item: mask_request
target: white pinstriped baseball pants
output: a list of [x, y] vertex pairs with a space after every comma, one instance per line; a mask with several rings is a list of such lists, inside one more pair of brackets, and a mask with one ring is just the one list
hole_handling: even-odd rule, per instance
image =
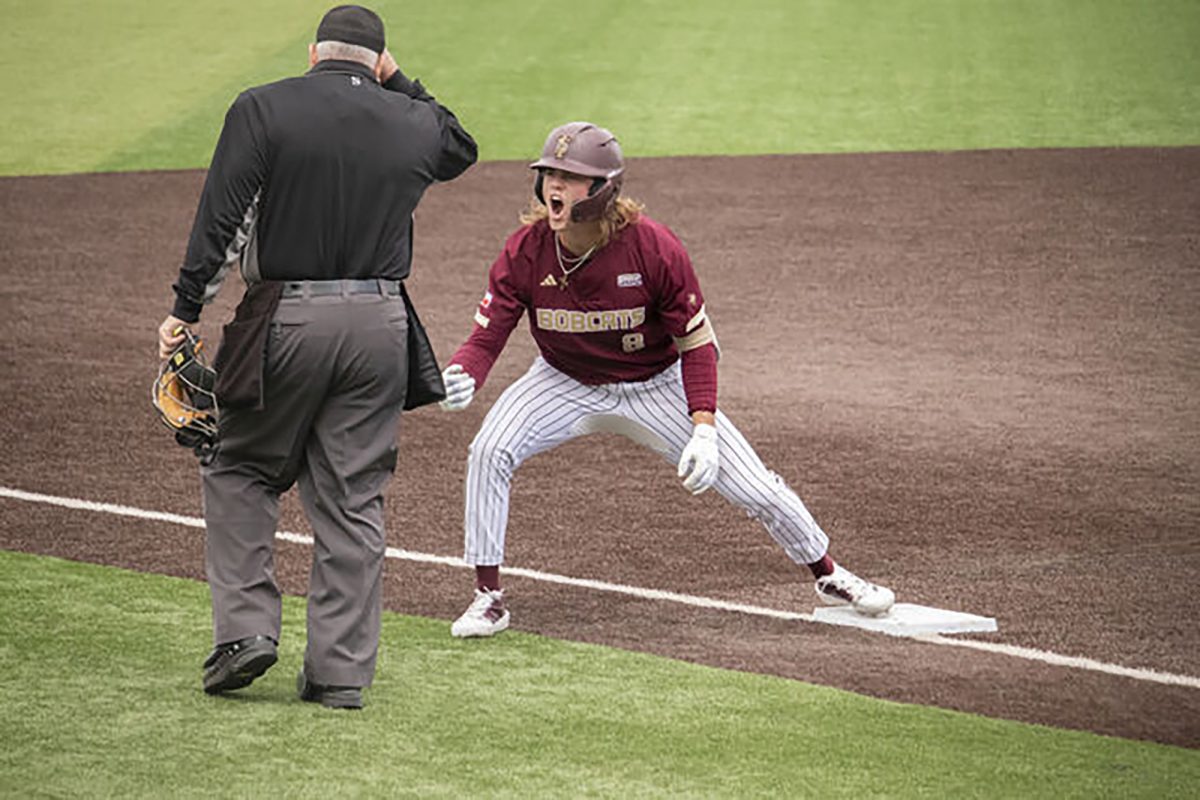
[[[512, 475], [526, 459], [593, 431], [618, 432], [662, 454], [674, 467], [693, 433], [678, 362], [648, 381], [589, 386], [572, 379], [538, 357], [526, 374], [509, 386], [495, 402], [470, 446], [465, 494], [465, 562], [472, 565], [497, 565], [503, 562]], [[713, 489], [761, 523], [794, 562], [807, 565], [825, 556], [829, 540], [795, 492], [775, 472], [769, 471], [731, 421], [718, 409], [719, 474]]]

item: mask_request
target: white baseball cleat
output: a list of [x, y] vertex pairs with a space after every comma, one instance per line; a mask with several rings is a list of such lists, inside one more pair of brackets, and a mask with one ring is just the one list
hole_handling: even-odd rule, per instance
[[834, 572], [816, 580], [815, 589], [822, 601], [828, 605], [852, 605], [856, 612], [868, 616], [882, 616], [890, 610], [896, 599], [893, 591], [860, 578], [839, 565], [835, 565]]
[[502, 590], [485, 590], [475, 589], [475, 598], [469, 607], [451, 626], [451, 636], [462, 638], [469, 637], [490, 637], [503, 631], [509, 627], [510, 615], [504, 606]]

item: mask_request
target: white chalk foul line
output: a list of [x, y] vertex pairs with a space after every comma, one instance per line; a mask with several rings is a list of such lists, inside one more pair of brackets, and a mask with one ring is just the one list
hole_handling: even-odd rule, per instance
[[[939, 634], [919, 634], [907, 638], [935, 645], [961, 647], [1069, 668], [1096, 672], [1143, 681], [1200, 689], [1200, 678], [1146, 669], [1134, 668], [1030, 648], [969, 639], [950, 638]], [[505, 567], [505, 574], [551, 583], [626, 595], [642, 599], [667, 601], [690, 606], [792, 621], [819, 622], [813, 615], [729, 602], [698, 596], [566, 576], [515, 567]], [[201, 529], [205, 527], [201, 518], [147, 510], [121, 505], [41, 494], [0, 486], [0, 497], [59, 506], [64, 508], [97, 512], [163, 522]], [[388, 547], [386, 557], [463, 569], [471, 568], [458, 558], [429, 554]], [[312, 546], [313, 537], [279, 530], [275, 538], [291, 543]]]
[[1106, 663], [1083, 657], [1068, 656], [1026, 647], [975, 640], [950, 638], [939, 634], [926, 634], [910, 637], [918, 640], [934, 644], [974, 649], [1071, 668], [1086, 670], [1145, 681], [1196, 688], [1200, 688], [1200, 678], [1196, 677]]

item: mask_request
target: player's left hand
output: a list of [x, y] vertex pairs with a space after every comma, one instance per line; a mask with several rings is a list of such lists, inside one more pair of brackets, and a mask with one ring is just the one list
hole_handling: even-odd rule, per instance
[[717, 429], [713, 425], [705, 423], [694, 425], [692, 437], [682, 453], [678, 467], [678, 476], [683, 479], [683, 486], [694, 495], [701, 494], [715, 483], [719, 470]]

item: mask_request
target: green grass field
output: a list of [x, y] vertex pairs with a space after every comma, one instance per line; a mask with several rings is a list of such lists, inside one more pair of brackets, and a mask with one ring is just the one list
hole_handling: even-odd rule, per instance
[[334, 712], [297, 700], [293, 689], [304, 636], [302, 599], [286, 597], [282, 657], [273, 670], [235, 698], [209, 698], [199, 689], [199, 665], [210, 646], [208, 592], [201, 583], [0, 551], [0, 597], [5, 635], [0, 650], [0, 670], [9, 689], [3, 705], [4, 748], [0, 749], [0, 796], [297, 796], [526, 797], [569, 796], [853, 797], [866, 796], [1185, 797], [1200, 783], [1200, 752], [975, 717], [943, 710], [895, 704], [771, 677], [729, 672], [643, 655], [513, 633], [489, 642], [453, 640], [444, 622], [385, 615], [378, 678], [363, 712]]
[[[1129, 145], [1200, 144], [1200, 5], [1192, 0], [1024, 0], [742, 0], [657, 0], [654, 4], [624, 0], [570, 6], [538, 0], [447, 0], [437, 3], [378, 2], [400, 64], [453, 108], [478, 138], [483, 159], [525, 158], [535, 154], [547, 130], [566, 119], [589, 118], [616, 130], [633, 156]], [[34, 4], [3, 0], [0, 61], [6, 107], [0, 119], [0, 175], [198, 167], [206, 166], [226, 107], [244, 87], [298, 73], [307, 67], [305, 48], [327, 3], [293, 0], [178, 2], [50, 0]]]
[[[0, 709], [0, 796], [685, 796], [1184, 797], [1200, 783], [1200, 753], [888, 703], [823, 688], [518, 634], [487, 643], [453, 641], [444, 622], [386, 616], [378, 682], [363, 713], [336, 715], [294, 699], [304, 607], [289, 597], [282, 662], [240, 698], [210, 699], [199, 691], [199, 664], [210, 644], [207, 593], [203, 584], [0, 552], [0, 671], [8, 690]], [[563, 5], [535, 0], [448, 0], [440, 3], [379, 2], [398, 61], [460, 115], [489, 159], [529, 158], [552, 125], [585, 117], [614, 128], [633, 156], [1200, 144], [1200, 4], [1192, 0], [744, 0], [673, 0]], [[299, 0], [140, 2], [133, 0], [0, 0], [1, 176], [205, 167], [227, 106], [240, 89], [305, 70], [305, 46], [328, 3]]]

